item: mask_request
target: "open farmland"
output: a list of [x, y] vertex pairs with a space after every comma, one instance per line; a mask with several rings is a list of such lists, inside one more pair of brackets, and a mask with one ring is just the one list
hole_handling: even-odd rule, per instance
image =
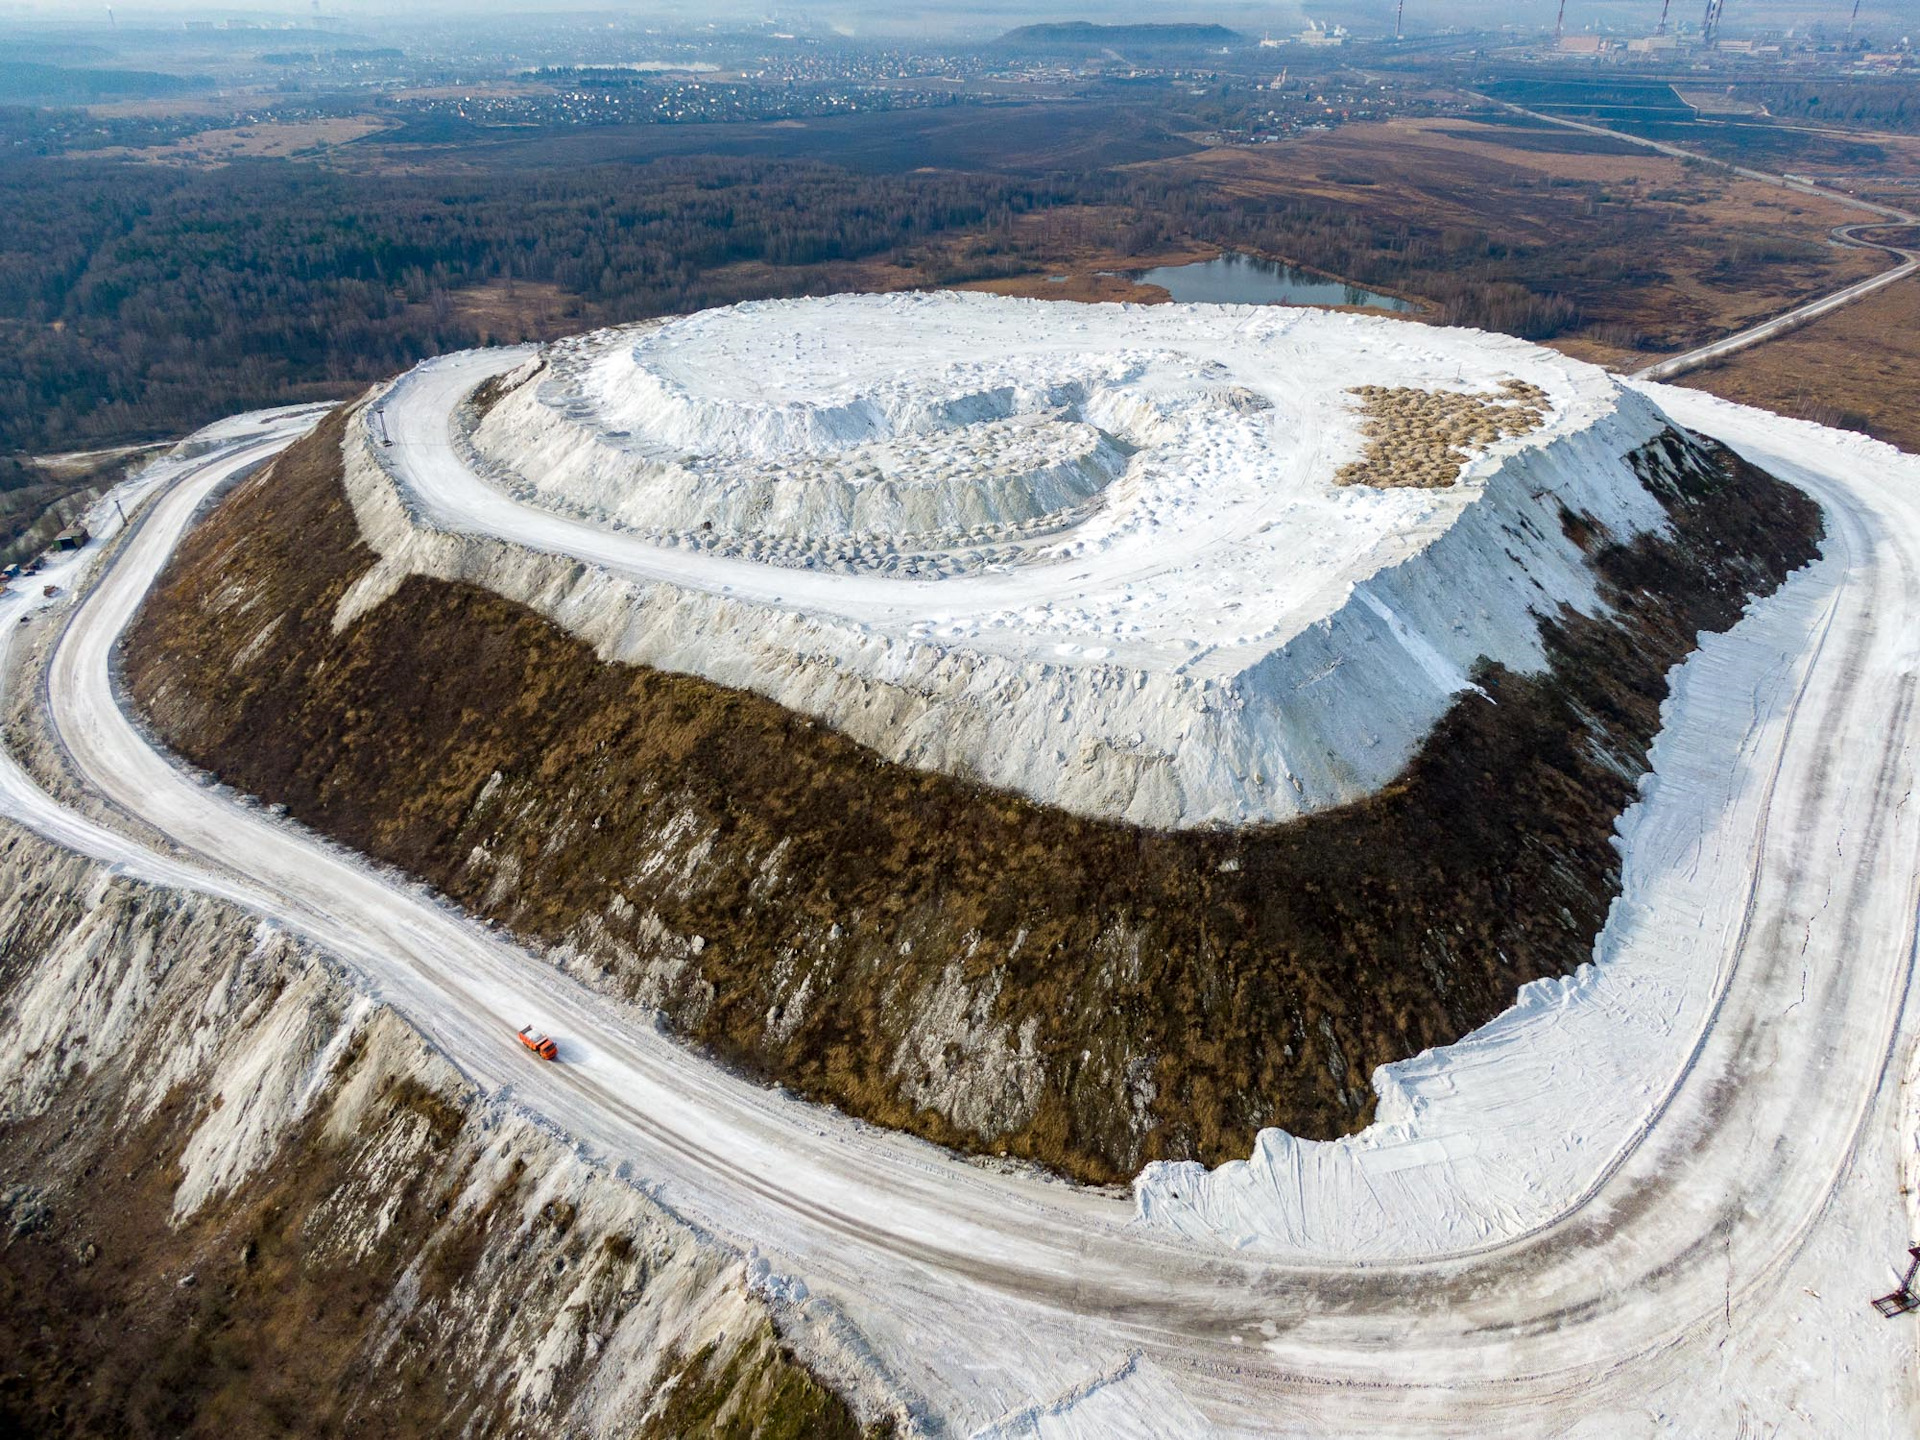
[[1680, 383], [1747, 404], [1824, 424], [1859, 430], [1920, 454], [1920, 280], [1909, 278], [1788, 334], [1684, 377]]

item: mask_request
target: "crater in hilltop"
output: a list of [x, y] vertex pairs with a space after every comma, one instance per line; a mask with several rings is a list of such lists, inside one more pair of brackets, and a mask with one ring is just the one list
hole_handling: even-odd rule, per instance
[[[1657, 409], [1598, 370], [1502, 337], [1317, 312], [1258, 307], [1069, 305], [946, 293], [753, 304], [568, 339], [522, 357], [459, 356], [421, 368], [375, 400], [349, 438], [349, 488], [384, 565], [340, 612], [343, 624], [410, 572], [463, 576], [538, 607], [608, 656], [742, 686], [828, 724], [896, 762], [979, 780], [1079, 814], [1171, 828], [1280, 821], [1372, 794], [1403, 768], [1484, 659], [1532, 672], [1545, 663], [1537, 622], [1565, 606], [1590, 617], [1606, 610], [1586, 549], [1565, 530], [1563, 512], [1620, 543], [1663, 530], [1668, 518], [1626, 458], [1668, 429]], [[502, 546], [452, 538], [479, 530]]]

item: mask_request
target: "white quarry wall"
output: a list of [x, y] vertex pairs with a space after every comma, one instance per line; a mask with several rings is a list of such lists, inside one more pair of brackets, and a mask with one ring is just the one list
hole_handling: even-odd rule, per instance
[[[185, 1100], [190, 1118], [171, 1218], [190, 1224], [305, 1159], [295, 1142], [339, 1144], [352, 1156], [339, 1187], [301, 1222], [300, 1241], [313, 1265], [365, 1265], [408, 1194], [465, 1181], [413, 1250], [366, 1326], [366, 1364], [397, 1368], [425, 1344], [475, 1392], [502, 1398], [510, 1419], [588, 1435], [632, 1434], [665, 1398], [664, 1377], [711, 1344], [720, 1369], [773, 1318], [871, 1419], [896, 1404], [831, 1309], [807, 1308], [805, 1286], [770, 1272], [766, 1262], [692, 1229], [535, 1120], [480, 1094], [403, 1019], [358, 990], [307, 943], [220, 900], [142, 884], [0, 821], [0, 1014], [13, 1041], [0, 1051], [0, 1129], [57, 1113], [72, 1121], [60, 1151], [78, 1171], [171, 1101]], [[422, 1267], [505, 1195], [508, 1208], [464, 1280], [442, 1296], [423, 1296]], [[390, 1100], [397, 1082], [437, 1098], [458, 1129], [433, 1139], [425, 1120], [395, 1126]], [[36, 1180], [65, 1207], [85, 1205], [85, 1177], [41, 1173]], [[626, 1242], [619, 1252], [602, 1250], [602, 1236]], [[577, 1263], [554, 1263], [569, 1248]]]

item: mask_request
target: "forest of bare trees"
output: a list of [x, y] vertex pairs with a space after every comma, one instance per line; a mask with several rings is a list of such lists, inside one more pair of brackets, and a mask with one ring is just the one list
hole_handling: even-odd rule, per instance
[[[539, 284], [565, 297], [567, 329], [820, 287], [825, 264], [885, 258], [907, 267], [900, 283], [943, 284], [1032, 270], [1051, 262], [1064, 229], [1075, 247], [1132, 256], [1197, 243], [1261, 251], [1364, 283], [1427, 297], [1443, 319], [1542, 339], [1578, 322], [1564, 262], [1469, 231], [1383, 223], [1317, 200], [1235, 198], [1166, 170], [1122, 168], [1046, 176], [958, 172], [861, 173], [818, 161], [694, 158], [471, 173], [347, 172], [267, 160], [201, 171], [69, 158], [21, 161], [0, 171], [0, 444], [0, 452], [42, 452], [165, 436], [243, 408], [330, 396], [441, 351], [482, 342], [483, 326], [458, 299], [478, 288]], [[1584, 263], [1604, 266], [1615, 248], [1598, 247]], [[1064, 228], [1035, 221], [1056, 213], [1071, 220]]]

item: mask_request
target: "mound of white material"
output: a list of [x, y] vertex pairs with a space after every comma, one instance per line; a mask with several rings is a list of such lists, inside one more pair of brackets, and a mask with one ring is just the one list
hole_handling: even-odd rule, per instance
[[[349, 492], [382, 565], [342, 606], [343, 624], [411, 571], [476, 581], [536, 607], [615, 659], [700, 674], [817, 716], [898, 761], [967, 775], [1078, 811], [1163, 826], [1279, 820], [1368, 794], [1402, 768], [1483, 655], [1525, 671], [1540, 666], [1537, 614], [1600, 606], [1586, 559], [1561, 526], [1570, 509], [1621, 539], [1665, 523], [1662, 511], [1624, 459], [1667, 424], [1659, 409], [1597, 369], [1512, 339], [1325, 312], [1223, 306], [1082, 306], [949, 294], [845, 297], [748, 305], [562, 342], [531, 365], [523, 352], [473, 353], [428, 363], [391, 387], [349, 441]], [[1335, 484], [1335, 469], [1363, 451], [1352, 387], [1373, 384], [1485, 393], [1516, 377], [1542, 387], [1550, 413], [1539, 431], [1482, 447], [1449, 488], [1393, 490]], [[455, 412], [480, 380], [521, 366], [472, 433]]]

